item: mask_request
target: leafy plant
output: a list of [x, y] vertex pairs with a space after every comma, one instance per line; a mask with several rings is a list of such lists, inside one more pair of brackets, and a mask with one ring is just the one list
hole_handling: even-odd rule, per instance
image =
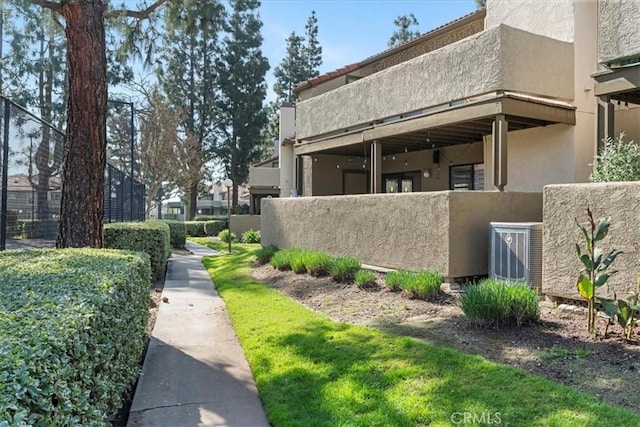
[[186, 227], [184, 221], [172, 220], [161, 220], [169, 226], [170, 232], [170, 237], [171, 247], [181, 249], [185, 247], [186, 239]]
[[610, 137], [603, 139], [603, 147], [600, 155], [595, 158], [593, 172], [590, 178], [592, 182], [635, 181], [640, 180], [640, 147], [632, 141], [628, 142], [623, 141], [625, 134], [621, 132], [615, 141]]
[[369, 289], [377, 287], [375, 272], [368, 270], [359, 270], [355, 276], [354, 281], [357, 287], [361, 289]]
[[265, 264], [269, 262], [274, 254], [278, 251], [277, 247], [273, 245], [268, 245], [270, 246], [262, 247], [255, 252], [256, 257], [257, 261], [261, 264]]
[[385, 281], [385, 284], [388, 289], [393, 292], [397, 292], [401, 290], [410, 281], [413, 274], [410, 270], [399, 270], [387, 273]]
[[185, 221], [184, 224], [185, 224], [187, 236], [196, 237], [203, 237], [206, 235], [205, 230], [205, 225], [204, 221]]
[[294, 258], [300, 254], [301, 250], [297, 248], [288, 248], [277, 251], [270, 259], [270, 264], [275, 268], [279, 270], [291, 270], [291, 263]]
[[361, 269], [361, 264], [359, 260], [353, 257], [347, 256], [334, 259], [330, 266], [329, 272], [333, 280], [340, 283], [348, 283], [354, 280], [355, 274]]
[[610, 319], [615, 318], [617, 322], [622, 328], [626, 340], [630, 340], [635, 323], [640, 313], [640, 306], [639, 302], [640, 298], [640, 279], [639, 277], [637, 291], [630, 294], [626, 300], [618, 299], [614, 292], [614, 299], [599, 298], [604, 312]]
[[551, 347], [543, 350], [540, 353], [541, 358], [547, 360], [559, 358], [584, 358], [590, 355], [590, 351], [583, 348], [578, 348], [574, 350], [570, 350], [556, 344]]
[[424, 270], [419, 272], [413, 273], [406, 275], [406, 280], [401, 281], [400, 288], [407, 297], [411, 299], [425, 299], [439, 292], [443, 277], [439, 272], [428, 270]]
[[204, 222], [204, 234], [207, 236], [216, 236], [223, 230], [227, 227], [226, 221], [218, 220], [209, 220]]
[[219, 232], [218, 237], [222, 242], [226, 243], [233, 242], [237, 241], [237, 236], [232, 232], [230, 233], [228, 229], [226, 229]]
[[242, 234], [242, 242], [245, 243], [260, 243], [261, 239], [261, 235], [260, 231], [256, 231], [256, 230], [251, 229], [246, 231]]
[[307, 272], [305, 262], [305, 258], [309, 252], [305, 250], [300, 250], [292, 255], [290, 259], [290, 264], [291, 270], [297, 274], [303, 274]]
[[303, 257], [303, 261], [306, 271], [311, 275], [315, 277], [322, 277], [328, 275], [333, 261], [333, 258], [325, 252], [315, 251], [308, 251]]
[[596, 243], [603, 240], [608, 234], [610, 223], [610, 217], [600, 218], [596, 224], [591, 210], [587, 207], [588, 228], [581, 225], [576, 218], [575, 222], [582, 232], [585, 240], [585, 246], [583, 249], [577, 242], [575, 246], [577, 254], [584, 267], [578, 278], [576, 286], [578, 291], [582, 297], [586, 299], [588, 303], [588, 331], [595, 336], [595, 301], [597, 289], [605, 285], [607, 281], [616, 271], [607, 271], [618, 255], [623, 252], [611, 249], [605, 256], [601, 248], [597, 247]]
[[467, 317], [482, 325], [496, 325], [496, 326], [513, 324], [517, 325], [536, 320], [539, 315], [539, 306], [537, 292], [524, 283], [498, 280], [494, 279], [486, 279], [467, 288], [460, 299], [460, 307]]

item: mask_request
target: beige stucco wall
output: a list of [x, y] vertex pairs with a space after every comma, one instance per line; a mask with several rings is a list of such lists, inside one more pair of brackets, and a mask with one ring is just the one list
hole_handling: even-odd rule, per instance
[[260, 230], [260, 215], [232, 215], [230, 219], [230, 228], [233, 233], [235, 233], [238, 238], [242, 238], [241, 237], [243, 233], [249, 230], [253, 230], [257, 231]]
[[616, 59], [640, 54], [640, 2], [636, 0], [599, 0], [599, 13], [600, 17], [599, 22], [600, 33], [599, 54], [601, 62], [607, 62]]
[[596, 219], [606, 216], [611, 216], [610, 233], [600, 246], [606, 251], [614, 248], [625, 252], [616, 259], [611, 268], [620, 271], [609, 280], [610, 289], [601, 288], [602, 296], [611, 296], [614, 291], [621, 297], [625, 297], [627, 292], [636, 290], [639, 254], [640, 230], [638, 223], [638, 212], [640, 212], [640, 183], [593, 183], [589, 184], [555, 185], [545, 187], [544, 192], [543, 270], [542, 292], [546, 294], [567, 298], [581, 299], [575, 288], [575, 282], [582, 267], [576, 255], [575, 243], [583, 244], [581, 233], [574, 221], [576, 217], [581, 223], [586, 224], [586, 206], [591, 208]]
[[623, 107], [618, 107], [614, 114], [614, 127], [616, 136], [623, 132], [625, 133], [625, 141], [633, 141], [640, 144], [640, 107], [632, 107], [627, 109]]
[[359, 258], [363, 263], [392, 268], [406, 268], [414, 270], [429, 268], [439, 269], [448, 278], [488, 274], [488, 251], [489, 221], [540, 221], [542, 217], [542, 195], [538, 193], [462, 192], [445, 191], [440, 192], [298, 198], [290, 199], [263, 199], [261, 220], [262, 244], [323, 250], [335, 256], [351, 255]]
[[297, 139], [299, 140], [367, 123], [459, 99], [498, 90], [508, 90], [565, 99], [574, 99], [573, 58], [573, 45], [501, 25], [455, 43], [379, 72], [342, 87], [297, 104]]

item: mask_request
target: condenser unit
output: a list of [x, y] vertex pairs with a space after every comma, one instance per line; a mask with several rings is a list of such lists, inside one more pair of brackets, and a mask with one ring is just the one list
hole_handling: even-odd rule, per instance
[[540, 291], [542, 282], [542, 223], [538, 222], [506, 223], [498, 222], [492, 222], [490, 232], [489, 273], [491, 278], [525, 282]]

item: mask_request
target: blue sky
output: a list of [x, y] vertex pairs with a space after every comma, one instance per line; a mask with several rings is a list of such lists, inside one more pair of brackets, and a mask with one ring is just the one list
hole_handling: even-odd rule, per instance
[[388, 40], [395, 28], [392, 21], [398, 16], [414, 13], [419, 22], [419, 31], [423, 33], [475, 10], [476, 6], [474, 0], [262, 0], [260, 14], [264, 24], [262, 32], [264, 39], [263, 52], [269, 60], [271, 67], [268, 76], [269, 90], [268, 101], [273, 99], [273, 69], [281, 62], [286, 52], [286, 38], [294, 31], [300, 35], [304, 35], [304, 26], [312, 10], [316, 11], [319, 30], [318, 38], [323, 48], [323, 63], [320, 69], [321, 73], [334, 70], [348, 64], [356, 62], [386, 49]]

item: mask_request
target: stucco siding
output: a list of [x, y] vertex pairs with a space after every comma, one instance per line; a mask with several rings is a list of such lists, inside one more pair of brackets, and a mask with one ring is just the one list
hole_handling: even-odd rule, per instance
[[599, 54], [601, 62], [608, 62], [617, 59], [636, 55], [640, 55], [640, 1], [635, 0], [631, 1], [627, 0], [599, 0]]
[[574, 91], [573, 70], [573, 46], [569, 44], [501, 25], [453, 44], [384, 70], [370, 76], [297, 104], [297, 136], [299, 140], [357, 126], [372, 123], [378, 120], [485, 93], [501, 90], [507, 90], [572, 100]]
[[543, 275], [542, 290], [544, 294], [566, 298], [581, 299], [575, 287], [575, 283], [582, 266], [576, 255], [575, 243], [584, 244], [582, 234], [574, 221], [576, 217], [581, 224], [586, 224], [586, 207], [590, 206], [597, 221], [600, 217], [611, 216], [610, 233], [600, 245], [606, 251], [614, 248], [625, 252], [616, 259], [611, 269], [620, 271], [609, 279], [609, 288], [601, 288], [599, 296], [612, 296], [615, 291], [619, 297], [624, 297], [637, 286], [638, 258], [637, 248], [640, 241], [640, 229], [638, 225], [638, 212], [640, 212], [640, 183], [600, 183], [546, 186], [544, 190]]
[[542, 195], [538, 193], [462, 192], [443, 192], [297, 198], [291, 199], [262, 199], [261, 220], [262, 244], [323, 250], [334, 256], [352, 255], [357, 257], [364, 263], [393, 268], [405, 268], [415, 270], [430, 268], [439, 269], [447, 278], [488, 274], [488, 243], [489, 221], [540, 221], [542, 216]]
[[640, 144], [640, 107], [634, 107], [627, 109], [623, 107], [615, 111], [614, 126], [615, 124], [615, 136], [617, 137], [621, 132], [625, 132], [625, 141], [633, 141]]
[[487, 14], [485, 20], [486, 28], [504, 24], [527, 31], [567, 42], [574, 42], [573, 0], [555, 0], [551, 1], [529, 0], [525, 1], [503, 0], [487, 0]]
[[249, 230], [260, 231], [260, 215], [232, 215], [230, 218], [230, 226], [231, 232], [235, 233], [239, 240], [241, 238], [243, 233]]

